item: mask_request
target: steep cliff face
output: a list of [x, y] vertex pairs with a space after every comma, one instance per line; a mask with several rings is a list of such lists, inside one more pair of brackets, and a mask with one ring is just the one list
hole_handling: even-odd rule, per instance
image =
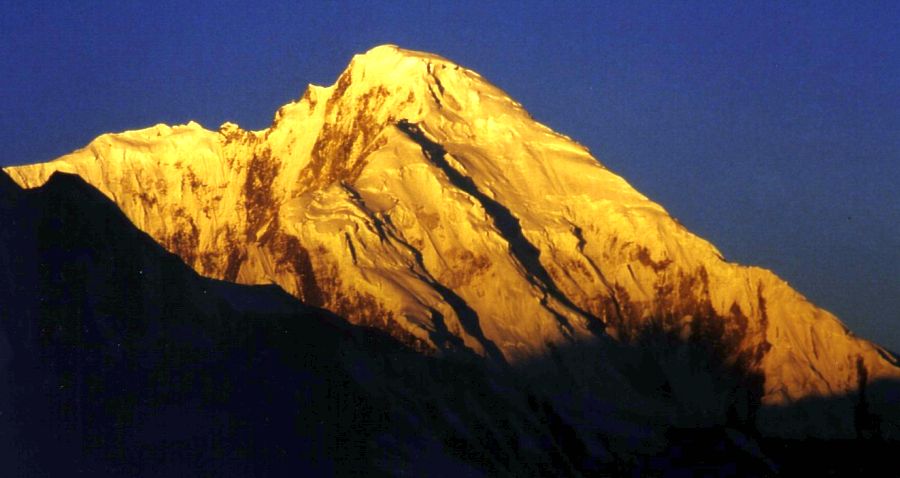
[[[528, 365], [555, 356], [558, 366], [590, 378], [593, 368], [613, 367], [607, 353], [584, 355], [585, 348], [641, 350], [657, 363], [659, 389], [685, 407], [665, 414], [669, 418], [686, 417], [685, 425], [722, 421], [736, 415], [776, 434], [839, 436], [858, 432], [854, 412], [864, 402], [866, 414], [881, 413], [884, 428], [897, 431], [889, 396], [866, 384], [900, 379], [895, 359], [875, 345], [853, 336], [833, 315], [813, 305], [770, 271], [726, 262], [716, 248], [687, 230], [621, 178], [603, 167], [584, 147], [534, 121], [521, 106], [477, 74], [438, 56], [383, 45], [356, 57], [330, 88], [310, 86], [300, 99], [279, 109], [269, 129], [248, 132], [229, 122], [212, 132], [194, 123], [103, 135], [81, 150], [48, 163], [5, 169], [22, 187], [40, 186], [54, 170], [78, 174], [116, 202], [133, 222], [203, 275], [246, 284], [275, 283], [303, 301], [332, 310], [354, 323], [377, 326], [422, 352], [484, 356], [494, 363], [512, 365], [542, 381], [560, 371]], [[799, 413], [781, 407], [820, 397], [848, 397]], [[658, 389], [643, 390], [631, 380], [635, 395], [653, 396]], [[697, 373], [698, 360], [720, 368]], [[585, 385], [585, 395], [597, 393], [602, 384]]]

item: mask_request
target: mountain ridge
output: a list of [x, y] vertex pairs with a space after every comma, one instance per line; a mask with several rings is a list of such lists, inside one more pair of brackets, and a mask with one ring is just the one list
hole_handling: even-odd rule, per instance
[[[101, 136], [85, 148], [50, 163], [4, 169], [23, 187], [39, 186], [54, 170], [79, 174], [118, 204], [133, 222], [203, 275], [243, 283], [276, 283], [297, 298], [347, 317], [351, 322], [380, 327], [415, 348], [441, 354], [472, 353], [510, 364], [542, 356], [567, 345], [594, 342], [599, 336], [639, 343], [648, 330], [658, 330], [685, 348], [710, 346], [723, 363], [738, 364], [759, 390], [749, 401], [772, 405], [794, 403], [808, 397], [852, 393], [861, 381], [900, 378], [895, 360], [885, 350], [851, 335], [835, 316], [814, 306], [770, 271], [726, 263], [716, 247], [686, 230], [658, 206], [600, 164], [584, 147], [534, 121], [521, 105], [477, 74], [439, 56], [382, 46], [356, 56], [331, 88], [310, 86], [299, 100], [279, 109], [269, 129], [247, 132], [228, 122], [213, 133], [195, 124], [154, 127], [130, 133]], [[756, 417], [770, 432], [819, 436], [853, 434], [852, 402], [814, 419], [776, 416]], [[688, 384], [679, 392], [699, 407], [719, 400], [694, 397]], [[716, 406], [719, 420], [728, 414], [731, 398]], [[884, 397], [870, 397], [874, 408], [885, 408]], [[839, 421], [839, 427], [824, 426], [827, 416]], [[885, 422], [896, 431], [900, 421], [894, 418]], [[681, 370], [664, 372], [676, 378]]]

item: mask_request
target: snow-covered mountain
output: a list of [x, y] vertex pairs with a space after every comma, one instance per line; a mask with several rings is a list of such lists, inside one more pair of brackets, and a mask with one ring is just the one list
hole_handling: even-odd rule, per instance
[[331, 310], [356, 324], [376, 326], [421, 352], [451, 357], [480, 356], [499, 369], [510, 369], [545, 389], [562, 414], [589, 431], [593, 412], [596, 398], [616, 396], [659, 422], [687, 426], [750, 422], [769, 435], [847, 437], [869, 432], [870, 423], [878, 422], [878, 433], [900, 436], [900, 416], [894, 384], [900, 377], [896, 359], [876, 345], [856, 337], [833, 315], [816, 307], [770, 271], [726, 262], [713, 245], [689, 232], [660, 207], [599, 163], [586, 148], [534, 121], [522, 106], [474, 72], [434, 55], [382, 45], [356, 57], [331, 87], [310, 86], [300, 99], [279, 109], [270, 128], [248, 132], [229, 122], [212, 132], [195, 123], [102, 135], [86, 147], [51, 162], [4, 169], [19, 185], [30, 188], [42, 185], [55, 170], [79, 175], [114, 201], [134, 223], [202, 275], [247, 284], [276, 284], [306, 303]]

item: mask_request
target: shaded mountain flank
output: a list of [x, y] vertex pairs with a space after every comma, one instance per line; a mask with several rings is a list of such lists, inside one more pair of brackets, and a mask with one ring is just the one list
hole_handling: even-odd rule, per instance
[[102, 195], [76, 176], [56, 174], [41, 188], [24, 192], [4, 175], [0, 179], [0, 210], [6, 226], [0, 234], [3, 278], [0, 306], [2, 384], [3, 464], [7, 476], [169, 476], [176, 475], [261, 476], [425, 473], [434, 466], [446, 474], [572, 474], [575, 470], [551, 425], [542, 416], [553, 411], [533, 396], [530, 401], [545, 408], [536, 412], [527, 407], [521, 390], [506, 398], [501, 387], [517, 387], [512, 379], [503, 386], [492, 382], [486, 370], [472, 363], [438, 360], [415, 352], [376, 329], [356, 327], [323, 310], [305, 306], [274, 286], [243, 286], [202, 278], [136, 228]]

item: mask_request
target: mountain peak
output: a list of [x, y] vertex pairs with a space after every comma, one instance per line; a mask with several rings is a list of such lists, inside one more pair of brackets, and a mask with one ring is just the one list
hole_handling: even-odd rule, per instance
[[[480, 75], [438, 55], [424, 52], [403, 49], [395, 45], [382, 45], [355, 56], [330, 89], [330, 102], [363, 102], [370, 110], [373, 105], [366, 101], [376, 97], [376, 107], [390, 109], [392, 118], [403, 118], [415, 124], [430, 115], [445, 116], [447, 121], [458, 122], [469, 120], [492, 113], [517, 113], [527, 115], [518, 103], [510, 99], [506, 93], [483, 79]], [[491, 105], [493, 99], [501, 100], [499, 104]]]
[[404, 70], [415, 70], [429, 64], [447, 65], [455, 68], [459, 66], [447, 59], [435, 54], [420, 51], [404, 49], [392, 44], [387, 44], [374, 47], [364, 53], [355, 55], [347, 69], [360, 68], [371, 68], [373, 72], [381, 72], [383, 77], [387, 71], [399, 66]]
[[382, 59], [388, 57], [416, 58], [421, 60], [436, 59], [447, 61], [438, 55], [432, 53], [402, 48], [395, 44], [382, 44], [371, 48], [363, 53], [354, 55], [353, 60], [372, 59]]
[[[391, 110], [393, 117], [403, 117], [411, 121], [417, 121], [433, 110], [443, 107], [441, 99], [447, 87], [447, 70], [460, 72], [460, 67], [448, 60], [433, 54], [402, 49], [394, 45], [382, 45], [354, 57], [334, 86], [330, 98], [332, 102], [344, 101], [363, 102], [361, 106], [371, 109], [373, 103]], [[469, 82], [460, 82], [467, 71], [463, 69], [460, 75], [449, 82], [468, 90], [479, 90]]]

